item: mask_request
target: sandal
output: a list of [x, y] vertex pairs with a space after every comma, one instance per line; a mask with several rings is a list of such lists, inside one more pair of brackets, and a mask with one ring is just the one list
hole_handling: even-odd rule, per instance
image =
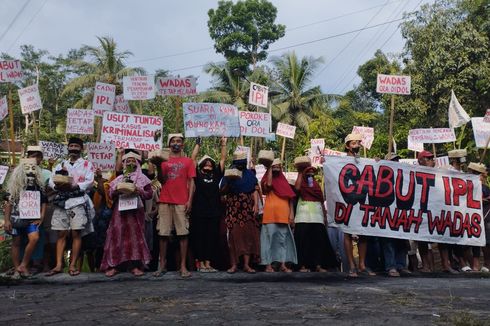
[[227, 272], [229, 274], [233, 274], [237, 272], [237, 268], [236, 267], [232, 267], [228, 269]]
[[80, 271], [77, 269], [70, 269], [68, 273], [69, 273], [70, 276], [76, 276], [80, 275]]
[[209, 267], [207, 270], [208, 273], [214, 273], [218, 272], [218, 270], [212, 267]]
[[395, 269], [390, 269], [388, 272], [388, 276], [391, 277], [400, 277], [400, 273]]
[[255, 274], [256, 272], [255, 270], [251, 268], [248, 268], [243, 270], [245, 273], [251, 274]]
[[366, 267], [365, 269], [359, 271], [359, 272], [361, 275], [370, 276], [376, 276], [376, 272], [375, 274], [370, 268]]
[[17, 273], [19, 274], [21, 278], [28, 278], [32, 277], [32, 274], [28, 271], [30, 270], [25, 269], [21, 270], [22, 269], [17, 269]]
[[45, 274], [46, 277], [50, 277], [55, 275], [58, 274], [62, 273], [62, 271], [61, 270], [57, 270], [53, 269], [51, 270]]
[[145, 274], [144, 271], [143, 271], [138, 268], [133, 268], [131, 271], [132, 274], [137, 277], [143, 276]]
[[353, 278], [357, 278], [359, 275], [358, 276], [357, 271], [354, 267], [354, 269], [350, 269], [348, 272], [348, 277]]
[[159, 269], [153, 273], [153, 276], [156, 277], [160, 277], [165, 274], [167, 273], [167, 269], [166, 268], [164, 269]]
[[180, 274], [181, 278], [189, 278], [191, 277], [191, 273], [190, 272], [186, 270], [187, 271], [181, 271]]
[[292, 273], [293, 271], [290, 269], [286, 267], [282, 268], [279, 270], [282, 272], [288, 273]]

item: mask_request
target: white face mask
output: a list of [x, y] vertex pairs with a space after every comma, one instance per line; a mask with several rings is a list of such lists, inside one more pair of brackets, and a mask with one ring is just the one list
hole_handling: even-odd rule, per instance
[[23, 167], [23, 169], [26, 175], [31, 175], [29, 174], [35, 175], [36, 173], [36, 169], [37, 165], [29, 163], [25, 163]]

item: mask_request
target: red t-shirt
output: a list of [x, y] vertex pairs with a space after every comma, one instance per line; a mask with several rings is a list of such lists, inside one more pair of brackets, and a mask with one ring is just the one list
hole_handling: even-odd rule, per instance
[[162, 163], [161, 167], [164, 176], [167, 176], [167, 180], [163, 186], [160, 193], [159, 202], [170, 204], [184, 205], [188, 200], [188, 181], [196, 176], [196, 170], [192, 159], [185, 157], [170, 157], [168, 161]]

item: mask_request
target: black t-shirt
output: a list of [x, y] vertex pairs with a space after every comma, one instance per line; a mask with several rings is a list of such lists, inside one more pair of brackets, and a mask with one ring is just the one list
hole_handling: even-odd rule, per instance
[[209, 176], [204, 174], [198, 169], [196, 170], [195, 185], [195, 190], [191, 215], [195, 218], [219, 218], [223, 213], [223, 208], [221, 202], [219, 188], [219, 184], [223, 174], [217, 166]]

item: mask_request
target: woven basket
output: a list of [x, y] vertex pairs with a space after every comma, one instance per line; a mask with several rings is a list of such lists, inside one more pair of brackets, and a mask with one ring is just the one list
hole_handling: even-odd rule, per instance
[[164, 161], [168, 161], [169, 157], [169, 152], [171, 151], [167, 148], [163, 148], [165, 149], [156, 150], [148, 153], [148, 159], [150, 159], [154, 157], [157, 157], [163, 160]]
[[267, 167], [271, 165], [274, 159], [274, 152], [270, 150], [260, 150], [258, 156], [258, 163], [261, 164], [262, 164]]
[[58, 174], [55, 174], [53, 177], [53, 181], [55, 185], [65, 185], [72, 184], [73, 180], [73, 178], [72, 177]]
[[241, 171], [237, 169], [226, 169], [224, 173], [224, 176], [229, 179], [241, 179], [242, 177], [242, 171]]
[[121, 182], [117, 184], [116, 189], [117, 190], [122, 193], [125, 194], [131, 194], [135, 192], [136, 188], [135, 184], [134, 183], [126, 182]]
[[309, 157], [307, 156], [302, 156], [294, 159], [294, 164], [297, 169], [305, 168], [311, 166], [311, 161]]

